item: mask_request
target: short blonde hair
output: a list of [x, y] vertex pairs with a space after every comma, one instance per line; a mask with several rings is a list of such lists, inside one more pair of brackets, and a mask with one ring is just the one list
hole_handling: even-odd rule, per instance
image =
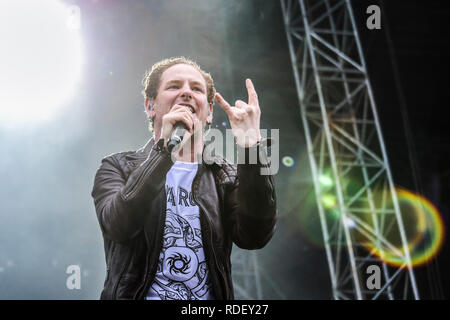
[[161, 76], [165, 70], [175, 65], [180, 64], [185, 64], [190, 65], [197, 69], [202, 75], [205, 80], [207, 89], [207, 95], [208, 103], [214, 103], [214, 96], [216, 91], [214, 86], [214, 82], [210, 74], [201, 69], [201, 68], [195, 61], [188, 59], [184, 57], [174, 57], [172, 58], [165, 59], [154, 64], [146, 73], [142, 82], [144, 88], [142, 92], [146, 100], [148, 98], [153, 100], [156, 99], [158, 89], [160, 85]]

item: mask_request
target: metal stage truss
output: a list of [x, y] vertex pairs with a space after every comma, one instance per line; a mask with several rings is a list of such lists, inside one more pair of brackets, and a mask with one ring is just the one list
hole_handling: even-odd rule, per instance
[[[420, 299], [417, 287], [408, 246], [408, 238], [390, 168], [373, 95], [350, 0], [280, 0], [303, 124], [320, 220], [334, 299]], [[380, 271], [380, 285], [369, 286], [373, 268]]]

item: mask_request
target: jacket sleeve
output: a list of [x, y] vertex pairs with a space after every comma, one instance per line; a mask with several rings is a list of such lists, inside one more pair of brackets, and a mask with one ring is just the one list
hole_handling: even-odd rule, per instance
[[[265, 149], [260, 147], [242, 148], [238, 147], [238, 155], [237, 176], [234, 183], [230, 186], [226, 196], [226, 209], [228, 212], [228, 221], [233, 242], [239, 247], [243, 249], [258, 249], [264, 247], [272, 237], [275, 230], [275, 226], [277, 217], [276, 198], [273, 175], [261, 175], [261, 169], [270, 167]], [[255, 164], [249, 163], [249, 155], [253, 153], [258, 155]]]
[[117, 156], [110, 156], [103, 159], [102, 163], [95, 176], [93, 189], [91, 194], [94, 200], [97, 217], [104, 237], [117, 242], [125, 242], [133, 238], [143, 227], [143, 223], [146, 212], [153, 195], [157, 195], [157, 191], [164, 187], [164, 183], [166, 174], [172, 165], [170, 154], [161, 148], [161, 143], [158, 143], [149, 154], [148, 158], [125, 179], [122, 173], [120, 162]]

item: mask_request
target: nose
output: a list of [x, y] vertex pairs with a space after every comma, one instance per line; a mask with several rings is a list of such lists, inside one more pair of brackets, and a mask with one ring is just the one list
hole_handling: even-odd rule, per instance
[[187, 99], [192, 99], [192, 91], [189, 85], [185, 85], [182, 90], [181, 97]]

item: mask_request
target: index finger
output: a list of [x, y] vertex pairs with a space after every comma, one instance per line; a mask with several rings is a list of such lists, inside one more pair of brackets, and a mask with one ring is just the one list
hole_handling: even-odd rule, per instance
[[231, 107], [227, 101], [218, 93], [216, 93], [215, 97], [219, 104], [226, 113], [228, 114], [231, 108]]
[[258, 101], [258, 97], [256, 91], [252, 82], [250, 79], [246, 79], [246, 85], [248, 93], [248, 104], [251, 105], [259, 105]]

